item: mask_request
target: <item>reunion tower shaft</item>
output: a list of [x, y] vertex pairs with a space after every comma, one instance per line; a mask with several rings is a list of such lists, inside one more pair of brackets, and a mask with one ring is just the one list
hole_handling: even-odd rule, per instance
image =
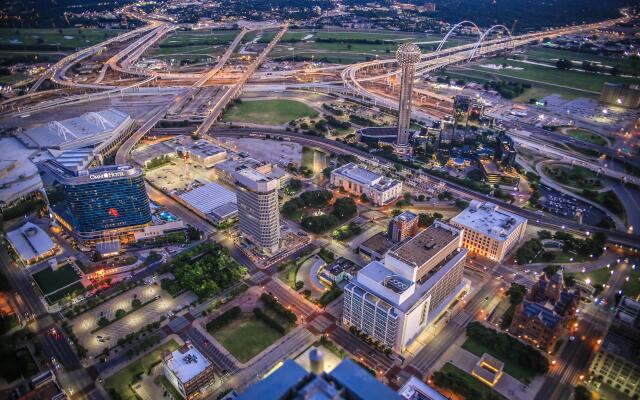
[[401, 146], [407, 146], [409, 138], [409, 129], [410, 123], [412, 102], [411, 101], [414, 77], [416, 68], [416, 64], [420, 61], [421, 53], [420, 49], [415, 43], [405, 43], [400, 45], [396, 52], [396, 59], [401, 68], [401, 78], [399, 107], [398, 130], [397, 134], [396, 145]]

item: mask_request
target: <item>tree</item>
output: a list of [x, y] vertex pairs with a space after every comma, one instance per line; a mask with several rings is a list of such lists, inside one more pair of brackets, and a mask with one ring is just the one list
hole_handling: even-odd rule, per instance
[[546, 230], [542, 230], [537, 232], [537, 235], [539, 239], [543, 240], [552, 238], [552, 234], [550, 231]]
[[418, 225], [421, 227], [427, 227], [433, 224], [435, 217], [433, 214], [420, 213], [418, 216], [419, 220], [418, 221]]
[[142, 304], [141, 300], [136, 298], [132, 300], [132, 308], [135, 309], [140, 308]]
[[462, 210], [466, 209], [469, 205], [469, 202], [466, 201], [458, 198], [455, 201], [455, 206]]
[[122, 309], [117, 309], [115, 313], [116, 320], [117, 319], [123, 318], [126, 314], [126, 311]]
[[554, 260], [555, 258], [555, 256], [553, 252], [545, 251], [541, 256], [541, 260], [544, 262], [550, 262]]
[[105, 317], [100, 317], [97, 323], [98, 327], [100, 327], [101, 328], [106, 326], [109, 325], [109, 320]]
[[340, 198], [335, 201], [333, 206], [332, 215], [336, 217], [340, 221], [352, 218], [357, 214], [357, 206], [352, 198]]
[[536, 239], [531, 239], [525, 243], [517, 250], [516, 255], [516, 260], [518, 264], [526, 264], [534, 261], [538, 254], [543, 248], [540, 240]]
[[556, 66], [558, 69], [565, 70], [571, 69], [573, 65], [573, 63], [571, 60], [565, 59], [558, 59], [556, 62]]
[[318, 208], [325, 207], [333, 197], [333, 193], [328, 190], [314, 190], [308, 191], [302, 193], [299, 197], [301, 199], [305, 206], [309, 207]]
[[517, 305], [521, 303], [526, 293], [526, 287], [516, 283], [512, 283], [510, 287], [507, 291], [507, 295], [509, 296], [510, 302], [513, 305]]
[[591, 400], [592, 397], [590, 392], [589, 391], [586, 387], [582, 385], [579, 385], [574, 388], [574, 400]]
[[295, 193], [301, 190], [302, 188], [302, 181], [298, 179], [291, 179], [288, 184], [288, 188], [291, 193]]

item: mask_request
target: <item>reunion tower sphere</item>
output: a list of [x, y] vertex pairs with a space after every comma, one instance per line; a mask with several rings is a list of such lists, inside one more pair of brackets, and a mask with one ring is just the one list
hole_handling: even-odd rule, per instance
[[417, 64], [420, 60], [421, 54], [421, 50], [416, 44], [412, 43], [404, 43], [399, 46], [396, 52], [396, 59], [398, 63], [402, 65], [411, 64]]

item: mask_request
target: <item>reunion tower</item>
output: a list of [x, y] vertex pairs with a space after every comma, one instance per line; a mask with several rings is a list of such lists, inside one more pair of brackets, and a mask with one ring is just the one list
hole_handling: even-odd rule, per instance
[[397, 153], [406, 154], [410, 153], [409, 140], [409, 131], [412, 103], [412, 93], [416, 64], [420, 61], [421, 51], [419, 47], [413, 43], [405, 43], [400, 45], [396, 52], [396, 59], [401, 68], [401, 83], [400, 88], [399, 111], [397, 138], [394, 147]]

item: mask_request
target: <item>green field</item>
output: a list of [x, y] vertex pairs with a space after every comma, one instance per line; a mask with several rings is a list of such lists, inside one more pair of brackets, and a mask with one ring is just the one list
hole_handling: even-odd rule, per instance
[[236, 30], [205, 30], [201, 31], [177, 31], [167, 36], [157, 45], [152, 48], [145, 56], [150, 57], [164, 59], [173, 59], [179, 62], [184, 60], [193, 63], [204, 62], [209, 58], [213, 58], [224, 53], [228, 45], [237, 35], [240, 32]]
[[[285, 34], [282, 40], [271, 54], [271, 58], [292, 58], [295, 48], [295, 56], [309, 58], [313, 55], [315, 60], [343, 64], [359, 62], [366, 60], [393, 58], [397, 48], [401, 43], [411, 41], [419, 44], [424, 52], [434, 50], [438, 45], [443, 35], [422, 35], [392, 32], [358, 32], [348, 31], [344, 32], [316, 31], [304, 31], [291, 31]], [[466, 42], [456, 37], [447, 41], [446, 47], [457, 45]], [[260, 43], [266, 43], [273, 38], [274, 33], [269, 32], [260, 39]], [[359, 41], [369, 41], [369, 43], [350, 43], [347, 41]], [[312, 36], [300, 42], [300, 40], [312, 34]], [[374, 44], [370, 41], [382, 41]], [[336, 40], [329, 43], [325, 40]]]
[[80, 278], [74, 269], [71, 264], [66, 264], [54, 272], [52, 268], [48, 268], [32, 275], [32, 277], [43, 293], [47, 294], [78, 281]]
[[[440, 372], [456, 377], [463, 382], [465, 386], [474, 390], [483, 395], [479, 398], [469, 398], [469, 400], [482, 400], [486, 398], [501, 399], [505, 398], [484, 384], [470, 374], [450, 363], [446, 363], [441, 369]], [[446, 388], [453, 390], [454, 388]]]
[[179, 347], [178, 343], [171, 339], [170, 341], [162, 345], [149, 354], [130, 364], [104, 380], [104, 386], [107, 391], [113, 390], [119, 394], [122, 400], [131, 400], [136, 399], [135, 393], [131, 390], [130, 386], [139, 375], [145, 374], [154, 366], [161, 362], [162, 353], [165, 351], [174, 351]]
[[554, 256], [553, 260], [544, 260], [542, 255], [546, 252], [541, 252], [536, 259], [535, 262], [558, 263], [582, 262], [590, 260], [588, 256], [577, 255], [573, 253], [561, 251], [547, 251]]
[[53, 304], [59, 301], [69, 295], [75, 292], [80, 292], [84, 287], [81, 282], [77, 282], [69, 286], [50, 295], [46, 296], [47, 301], [51, 304]]
[[505, 68], [498, 70], [483, 68], [478, 65], [470, 65], [468, 69], [488, 76], [495, 80], [508, 78], [517, 79], [534, 84], [545, 84], [570, 90], [580, 91], [585, 94], [598, 95], [602, 87], [605, 82], [611, 82], [631, 84], [636, 84], [640, 83], [640, 78], [630, 78], [597, 74], [575, 71], [560, 70], [554, 67], [550, 67], [525, 63], [521, 61], [511, 60], [504, 58], [490, 58], [482, 61], [482, 64], [490, 64], [505, 65], [524, 69], [518, 70]]
[[624, 283], [622, 289], [624, 295], [629, 297], [636, 298], [640, 295], [640, 272], [637, 270], [629, 270], [629, 281]]
[[564, 132], [574, 138], [601, 146], [607, 146], [607, 141], [603, 137], [597, 134], [587, 130], [578, 128], [574, 129], [569, 129]]
[[567, 50], [556, 49], [543, 46], [534, 46], [527, 48], [527, 60], [553, 63], [559, 59], [566, 59], [574, 61], [585, 61], [618, 68], [624, 74], [638, 74], [640, 70], [640, 60], [636, 59], [621, 59], [593, 54], [576, 52]]
[[[516, 379], [523, 382], [530, 382], [535, 377], [535, 373], [526, 367], [528, 366], [506, 361], [504, 367], [504, 372]], [[471, 338], [468, 338], [461, 347], [479, 357], [481, 357], [484, 353], [488, 353], [496, 357], [497, 356], [493, 350]]]
[[602, 184], [598, 178], [596, 172], [581, 166], [574, 166], [555, 164], [544, 167], [544, 172], [552, 179], [560, 184], [579, 189], [588, 189], [593, 190], [602, 188]]
[[[556, 86], [538, 83], [534, 85], [519, 96], [512, 100], [516, 102], [526, 103], [532, 98], [539, 99], [556, 93], [566, 99], [574, 99], [580, 97], [588, 97], [595, 98], [599, 96], [588, 92], [584, 92]], [[498, 77], [490, 75], [487, 71], [479, 71], [462, 68], [450, 68], [442, 75], [446, 75], [453, 79], [461, 79], [468, 82], [476, 82], [482, 84], [494, 80], [501, 80], [521, 83], [522, 81], [517, 79], [506, 77]]]
[[0, 48], [7, 50], [73, 50], [94, 45], [124, 32], [125, 31], [110, 29], [79, 29], [75, 28], [53, 29], [8, 29], [4, 28], [0, 30]]
[[318, 114], [314, 109], [303, 103], [292, 100], [260, 100], [256, 101], [245, 101], [236, 105], [224, 113], [223, 120], [227, 122], [240, 122], [267, 125], [281, 125], [295, 119], [306, 117], [316, 117]]
[[[248, 361], [279, 339], [282, 335], [264, 322], [256, 317], [251, 313], [244, 313], [224, 327], [212, 330], [209, 333], [237, 359], [243, 363]], [[274, 314], [264, 309], [271, 317], [276, 318]]]
[[564, 275], [573, 277], [577, 280], [585, 282], [589, 278], [592, 286], [597, 285], [603, 285], [608, 282], [611, 276], [610, 269], [606, 268], [601, 268], [596, 270], [595, 270], [584, 273], [567, 273]]

